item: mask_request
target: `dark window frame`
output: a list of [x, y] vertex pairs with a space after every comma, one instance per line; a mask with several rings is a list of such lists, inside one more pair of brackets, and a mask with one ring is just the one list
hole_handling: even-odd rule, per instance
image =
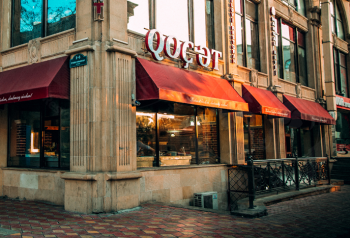
[[[34, 100], [38, 102], [39, 102], [40, 108], [40, 125], [39, 142], [40, 140], [39, 147], [39, 154], [40, 152], [39, 162], [40, 166], [38, 167], [16, 166], [11, 166], [11, 157], [10, 153], [11, 147], [11, 110], [13, 109], [9, 109], [8, 124], [8, 131], [7, 136], [8, 140], [7, 149], [7, 161], [8, 167], [32, 168], [37, 169], [47, 169], [70, 170], [70, 165], [66, 167], [61, 166], [62, 158], [61, 147], [59, 152], [58, 161], [58, 167], [50, 167], [46, 166], [45, 162], [44, 147], [43, 143], [44, 143], [43, 137], [43, 133], [45, 130], [45, 117], [46, 111], [45, 106], [47, 103], [44, 99]], [[61, 136], [62, 130], [62, 104], [67, 100], [56, 99], [58, 102], [58, 106], [59, 110], [58, 114], [59, 122], [59, 138], [60, 146], [62, 146], [61, 144], [62, 134]], [[11, 107], [11, 105], [8, 106]], [[27, 102], [28, 103], [31, 101]]]
[[[194, 41], [195, 37], [194, 16], [194, 1], [199, 1], [197, 0], [187, 0], [188, 14], [188, 27], [189, 41], [193, 42], [195, 44], [197, 43], [195, 42]], [[205, 22], [206, 27], [207, 47], [210, 49], [215, 49], [215, 29], [214, 24], [211, 26], [207, 25], [209, 20], [207, 15], [206, 17], [206, 24]], [[156, 16], [156, 4], [157, 0], [149, 0], [149, 28], [152, 29], [157, 29], [156, 22], [157, 21]], [[214, 1], [212, 0], [201, 0], [207, 2], [207, 1], [211, 2], [211, 12], [215, 13], [214, 12]], [[211, 19], [210, 20], [214, 23], [215, 23], [215, 19], [214, 14], [210, 14]], [[209, 34], [211, 30], [212, 34]]]
[[[256, 16], [258, 20], [259, 18], [258, 4], [252, 1], [246, 0], [240, 0], [241, 2], [243, 13], [237, 12], [238, 8], [237, 10], [236, 8], [235, 15], [240, 15], [243, 26], [242, 38], [243, 52], [243, 65], [241, 66], [248, 67], [248, 49], [247, 45], [246, 20], [258, 25], [258, 21], [254, 20], [251, 16], [247, 15], [246, 10], [246, 1], [248, 1], [255, 5], [256, 9]], [[261, 71], [260, 54], [258, 50], [258, 55], [259, 63], [258, 67], [256, 70]], [[257, 47], [260, 48], [260, 41], [259, 32], [257, 32]]]
[[[292, 2], [289, 1], [291, 0], [282, 0], [282, 2], [286, 5], [291, 7], [297, 12], [303, 16], [306, 16], [306, 9], [305, 7], [304, 12], [300, 12], [300, 9], [297, 3], [297, 0], [295, 0]], [[304, 7], [305, 5], [305, 0], [300, 0], [303, 1], [304, 1]]]
[[[335, 56], [337, 57], [337, 61], [336, 59], [332, 60], [334, 61], [334, 73], [333, 71], [335, 81], [335, 85], [336, 95], [345, 96], [349, 96], [349, 87], [348, 85], [345, 93], [343, 93], [342, 88], [343, 87], [340, 76], [341, 74], [341, 68], [344, 68], [346, 72], [346, 79], [345, 79], [348, 83], [348, 79], [347, 58], [347, 54], [334, 47], [333, 48], [333, 56]], [[340, 63], [341, 58], [340, 56], [342, 53], [345, 57], [345, 67], [343, 66], [341, 66], [341, 61]], [[338, 74], [338, 78], [337, 76]]]
[[[334, 27], [335, 32], [331, 32], [334, 34], [339, 38], [343, 40], [345, 40], [345, 34], [344, 30], [345, 30], [341, 14], [339, 13], [340, 14], [339, 19], [337, 14], [336, 7], [338, 6], [339, 11], [340, 9], [338, 5], [338, 2], [335, 0], [332, 1], [333, 11], [333, 15], [331, 12], [331, 17], [333, 21], [334, 26], [333, 24], [332, 28]], [[343, 28], [343, 37], [339, 37], [338, 35], [339, 35], [338, 23], [337, 25], [338, 20], [340, 22]], [[332, 22], [331, 23], [332, 25]]]
[[[46, 37], [57, 33], [49, 34], [48, 33], [48, 0], [39, 0], [42, 1], [41, 23], [41, 33], [40, 37]], [[14, 44], [14, 23], [15, 7], [14, 8], [15, 5], [14, 0], [12, 0], [11, 3], [11, 47], [14, 47], [19, 45], [29, 43], [27, 42], [18, 44]], [[76, 23], [75, 21], [75, 26], [72, 28], [69, 29], [73, 29], [76, 27]], [[36, 39], [34, 38], [33, 38], [31, 39]]]
[[[155, 132], [156, 137], [155, 140], [156, 144], [154, 160], [154, 167], [161, 167], [160, 164], [160, 159], [159, 155], [160, 150], [159, 145], [159, 138], [160, 136], [158, 114], [161, 112], [155, 111], [154, 112], [150, 112], [155, 114], [155, 119], [156, 121], [155, 126], [156, 134]], [[196, 165], [200, 165], [199, 151], [198, 142], [198, 130], [197, 126], [198, 114], [198, 108], [209, 108], [195, 105], [190, 105], [194, 107], [194, 114], [195, 122], [194, 120], [195, 127], [194, 125], [195, 130], [194, 135], [195, 133], [195, 143]], [[220, 136], [219, 131], [220, 133], [219, 113], [219, 109], [215, 108], [210, 108], [215, 110], [216, 112], [216, 121], [217, 141], [217, 152], [218, 160], [217, 164], [221, 164], [220, 149]], [[183, 104], [185, 105], [189, 105], [190, 104]], [[142, 109], [141, 111], [138, 112], [142, 112]], [[182, 103], [177, 103], [180, 104]]]
[[[253, 159], [255, 159], [253, 155], [252, 154], [252, 140], [250, 130], [251, 132], [251, 125], [250, 121], [251, 117], [247, 117], [248, 122], [247, 126], [248, 136], [248, 143], [249, 149], [248, 147], [249, 152], [245, 155], [245, 160], [248, 161], [250, 156], [253, 156]], [[263, 135], [264, 153], [264, 158], [262, 159], [267, 159], [266, 154], [266, 146], [265, 133], [266, 135], [265, 126], [265, 116], [261, 114], [245, 113], [243, 114], [246, 115], [258, 115], [262, 116], [262, 125]], [[244, 130], [246, 129], [244, 128], [243, 128]]]
[[[278, 23], [279, 31], [277, 35], [278, 37], [278, 45], [280, 49], [279, 50], [279, 59], [281, 67], [282, 68], [280, 74], [281, 79], [287, 80], [285, 78], [284, 72], [285, 66], [285, 65], [283, 53], [283, 47], [282, 40], [286, 40], [293, 44], [294, 44], [295, 50], [294, 59], [295, 63], [296, 83], [300, 83], [300, 76], [299, 55], [299, 47], [301, 48], [303, 47], [299, 46], [298, 39], [298, 34], [303, 34], [304, 36], [304, 41], [306, 45], [306, 34], [298, 29], [297, 27], [293, 26], [292, 26], [288, 24], [280, 18], [277, 19]], [[282, 22], [283, 22], [293, 29], [293, 30], [295, 37], [295, 41], [293, 41], [283, 36], [282, 31]], [[302, 84], [302, 85], [307, 87], [308, 85], [308, 77], [307, 66], [306, 68], [306, 77], [305, 79], [306, 85]], [[305, 55], [307, 53], [305, 48]]]

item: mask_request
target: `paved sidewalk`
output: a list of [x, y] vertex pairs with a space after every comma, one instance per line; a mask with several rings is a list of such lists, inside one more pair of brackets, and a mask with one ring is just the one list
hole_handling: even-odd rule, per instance
[[268, 207], [268, 216], [257, 219], [250, 219], [221, 214], [153, 204], [145, 204], [141, 209], [126, 213], [116, 214], [85, 215], [64, 211], [62, 207], [50, 205], [44, 203], [27, 201], [19, 201], [0, 199], [0, 237], [294, 237], [325, 237], [329, 238], [350, 237], [350, 185], [342, 186], [342, 191], [314, 196], [275, 204]]

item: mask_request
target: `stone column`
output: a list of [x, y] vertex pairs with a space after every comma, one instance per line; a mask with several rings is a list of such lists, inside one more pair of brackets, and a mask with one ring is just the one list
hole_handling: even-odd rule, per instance
[[0, 147], [0, 196], [4, 195], [3, 194], [3, 172], [1, 168], [3, 167], [7, 167], [7, 163], [8, 139], [8, 106], [6, 105], [0, 105], [0, 142], [1, 140]]
[[[325, 84], [325, 93], [326, 99], [327, 109], [332, 116], [336, 119], [337, 114], [336, 113], [336, 100], [335, 87], [334, 70], [333, 47], [333, 42], [331, 21], [330, 4], [329, 0], [321, 0], [321, 6], [322, 28], [322, 35], [323, 41], [322, 41], [324, 61], [325, 68], [324, 66]], [[332, 140], [331, 147], [334, 147], [335, 141], [335, 133], [332, 133]], [[332, 149], [331, 152], [334, 157], [336, 154], [336, 150]], [[335, 125], [334, 128], [331, 130], [335, 130]]]
[[[139, 205], [139, 196], [140, 190], [139, 179], [141, 175], [136, 169], [136, 108], [132, 106], [132, 96], [135, 87], [134, 60], [136, 53], [126, 48], [128, 40], [127, 35], [127, 0], [104, 1], [103, 19], [94, 21], [92, 1], [80, 0], [77, 4], [77, 40], [89, 38], [75, 44], [65, 53], [72, 57], [79, 52], [88, 57], [88, 65], [71, 69], [71, 172], [61, 175], [65, 182], [65, 210], [76, 211], [85, 213], [100, 212], [108, 212], [135, 207]], [[115, 43], [114, 38], [125, 43]]]

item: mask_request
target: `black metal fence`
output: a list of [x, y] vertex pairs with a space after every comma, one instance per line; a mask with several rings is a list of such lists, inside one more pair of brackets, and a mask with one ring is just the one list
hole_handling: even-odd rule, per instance
[[272, 192], [294, 190], [326, 183], [330, 184], [329, 157], [310, 157], [308, 158], [294, 158], [278, 159], [256, 160], [249, 160], [247, 165], [232, 166], [229, 170], [229, 201], [231, 211], [238, 209], [237, 201], [243, 198], [249, 197], [249, 207], [252, 208], [254, 207], [253, 203], [256, 195]]

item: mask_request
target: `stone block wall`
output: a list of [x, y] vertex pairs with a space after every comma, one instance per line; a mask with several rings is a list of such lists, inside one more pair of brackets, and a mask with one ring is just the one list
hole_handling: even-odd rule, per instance
[[59, 171], [32, 171], [24, 169], [9, 169], [7, 168], [2, 170], [3, 178], [3, 194], [8, 196], [10, 198], [15, 198], [31, 200], [44, 201], [53, 203], [59, 205], [64, 205], [64, 180], [60, 178], [60, 175], [65, 172]]
[[210, 166], [203, 166], [183, 168], [159, 168], [155, 170], [140, 170], [142, 177], [140, 180], [140, 202], [143, 203], [152, 201], [161, 202], [169, 204], [190, 205], [193, 201], [194, 193], [215, 191], [218, 193], [219, 207], [220, 210], [227, 210], [228, 206], [228, 200], [227, 195], [228, 183], [227, 179], [228, 175], [228, 170], [226, 165], [214, 165]]

